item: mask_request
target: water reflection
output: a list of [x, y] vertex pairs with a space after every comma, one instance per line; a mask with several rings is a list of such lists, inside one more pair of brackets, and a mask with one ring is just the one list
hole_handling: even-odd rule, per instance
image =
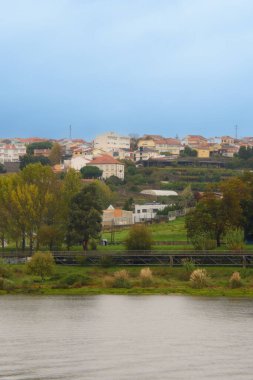
[[252, 379], [253, 331], [253, 300], [246, 299], [204, 298], [195, 298], [180, 296], [107, 296], [81, 297], [32, 297], [2, 296], [0, 300], [0, 332], [1, 344], [0, 367], [0, 379], [31, 380], [43, 380], [66, 379], [70, 380], [97, 379], [223, 379]]

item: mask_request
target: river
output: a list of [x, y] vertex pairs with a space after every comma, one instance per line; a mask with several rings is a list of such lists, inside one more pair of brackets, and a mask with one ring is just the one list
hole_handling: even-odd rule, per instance
[[0, 379], [9, 380], [71, 380], [98, 379], [109, 380], [200, 379], [248, 379], [253, 380], [253, 299], [237, 299], [172, 296], [127, 296], [104, 295], [87, 297], [5, 296], [0, 297], [0, 335], [1, 343], [0, 366]]

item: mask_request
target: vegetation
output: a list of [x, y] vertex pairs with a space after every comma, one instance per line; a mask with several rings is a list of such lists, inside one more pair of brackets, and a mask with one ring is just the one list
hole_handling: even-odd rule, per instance
[[[170, 266], [152, 267], [152, 283], [141, 282], [140, 271], [148, 268], [128, 267], [126, 273], [124, 267], [112, 267], [108, 268], [80, 266], [71, 266], [55, 265], [53, 273], [46, 277], [42, 280], [41, 276], [28, 273], [26, 265], [21, 264], [17, 265], [12, 265], [4, 264], [6, 270], [4, 276], [0, 274], [0, 294], [13, 293], [46, 294], [56, 295], [61, 294], [79, 295], [86, 294], [99, 294], [103, 293], [112, 294], [170, 294], [175, 293], [210, 296], [248, 296], [253, 297], [252, 282], [253, 284], [253, 268], [244, 269], [240, 268], [218, 267], [206, 269], [208, 280], [204, 287], [199, 288], [193, 287], [188, 278], [185, 278], [185, 269], [181, 267], [170, 268]], [[241, 287], [235, 287], [229, 281], [232, 275], [235, 271], [239, 272], [241, 280]], [[119, 279], [115, 286], [116, 277]], [[0, 263], [0, 273], [2, 266]]]
[[103, 173], [104, 172], [97, 167], [95, 166], [83, 166], [80, 171], [82, 178], [89, 179], [96, 179], [101, 177]]
[[35, 142], [28, 145], [26, 150], [28, 155], [33, 155], [35, 149], [51, 149], [53, 145], [53, 143], [49, 141], [45, 141], [43, 142]]
[[192, 287], [198, 289], [200, 289], [207, 286], [208, 284], [208, 278], [207, 271], [204, 269], [197, 269], [193, 271], [190, 277], [190, 282]]
[[150, 250], [152, 246], [152, 236], [151, 232], [147, 226], [141, 224], [137, 224], [135, 225], [134, 226], [130, 228], [128, 236], [126, 240], [126, 248], [129, 250]]
[[239, 228], [235, 228], [233, 229], [229, 229], [226, 233], [224, 237], [224, 239], [226, 246], [229, 250], [234, 250], [238, 251], [243, 250], [245, 246], [244, 239], [244, 233], [243, 229]]
[[242, 286], [242, 284], [241, 277], [239, 272], [234, 272], [231, 276], [229, 280], [230, 287], [233, 288], [238, 288]]
[[36, 252], [31, 258], [31, 259], [27, 264], [27, 269], [29, 274], [40, 276], [42, 279], [43, 282], [45, 278], [47, 276], [53, 275], [52, 274], [54, 270], [54, 259], [51, 253], [49, 252]]
[[98, 239], [100, 235], [102, 228], [102, 205], [99, 196], [99, 192], [97, 187], [94, 183], [85, 187], [78, 193], [73, 197], [70, 204], [69, 217], [69, 221], [67, 229], [67, 236], [68, 246], [70, 247], [72, 244], [81, 242], [84, 250], [87, 250], [89, 241], [91, 238]]

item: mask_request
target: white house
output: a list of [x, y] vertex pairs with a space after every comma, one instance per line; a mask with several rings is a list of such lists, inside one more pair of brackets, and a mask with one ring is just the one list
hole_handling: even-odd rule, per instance
[[77, 155], [78, 156], [73, 156], [72, 158], [68, 160], [64, 160], [64, 168], [67, 169], [71, 168], [77, 171], [80, 171], [81, 168], [85, 166], [92, 161], [86, 157]]
[[148, 203], [141, 205], [135, 205], [135, 210], [133, 215], [134, 223], [149, 221], [154, 219], [158, 211], [163, 210], [167, 205], [154, 202], [152, 203]]

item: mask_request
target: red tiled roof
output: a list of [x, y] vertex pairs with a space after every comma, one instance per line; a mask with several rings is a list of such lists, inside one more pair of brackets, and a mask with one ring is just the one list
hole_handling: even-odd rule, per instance
[[91, 165], [102, 164], [122, 164], [117, 160], [112, 157], [113, 156], [106, 155], [102, 155], [95, 158], [91, 161], [90, 161], [88, 165], [93, 164]]

